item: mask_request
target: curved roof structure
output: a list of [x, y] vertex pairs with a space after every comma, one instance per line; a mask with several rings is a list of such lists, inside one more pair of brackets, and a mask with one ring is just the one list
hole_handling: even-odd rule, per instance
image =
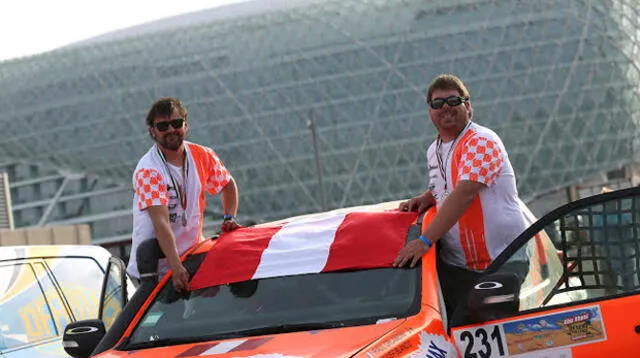
[[[271, 2], [267, 10], [252, 2], [188, 15], [122, 31], [37, 56], [0, 63], [0, 100], [4, 133], [0, 140], [0, 159], [38, 165], [40, 176], [59, 180], [49, 189], [14, 190], [21, 225], [87, 221], [102, 226], [94, 236], [109, 236], [114, 230], [125, 236], [130, 229], [129, 216], [131, 173], [138, 159], [151, 144], [143, 122], [148, 107], [160, 96], [179, 96], [190, 112], [190, 140], [213, 147], [237, 178], [241, 194], [241, 214], [256, 219], [272, 219], [326, 209], [391, 200], [415, 194], [427, 187], [424, 152], [435, 133], [427, 115], [423, 91], [434, 76], [442, 72], [458, 74], [470, 88], [475, 120], [501, 134], [517, 174], [520, 193], [530, 198], [575, 182], [600, 171], [613, 169], [638, 160], [637, 143], [640, 114], [640, 0], [461, 0], [444, 3], [415, 0], [302, 0]], [[11, 180], [24, 186], [31, 183], [33, 172], [23, 170]], [[71, 187], [70, 173], [91, 179]], [[60, 209], [60, 201], [77, 206], [78, 210]], [[122, 221], [108, 222], [118, 215]]]

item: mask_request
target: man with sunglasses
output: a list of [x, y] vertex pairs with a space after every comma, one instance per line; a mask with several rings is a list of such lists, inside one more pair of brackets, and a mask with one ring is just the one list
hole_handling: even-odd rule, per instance
[[515, 175], [502, 141], [494, 131], [471, 121], [473, 113], [468, 89], [460, 79], [452, 75], [440, 75], [433, 80], [428, 90], [426, 100], [429, 106], [429, 115], [438, 133], [436, 138], [427, 151], [427, 159], [429, 179], [429, 189], [422, 194], [400, 204], [400, 210], [427, 212], [423, 221], [423, 229], [420, 239], [409, 242], [401, 251], [394, 262], [394, 266], [401, 267], [408, 263], [412, 267], [438, 241], [439, 271], [447, 306], [466, 293], [469, 286], [489, 264], [528, 226], [517, 193]]
[[205, 203], [205, 191], [212, 195], [220, 193], [223, 212], [222, 231], [230, 231], [238, 227], [235, 217], [238, 209], [238, 191], [235, 181], [223, 163], [212, 149], [184, 140], [188, 131], [188, 113], [180, 101], [174, 98], [161, 98], [153, 104], [148, 113], [146, 119], [149, 134], [155, 143], [139, 161], [133, 175], [134, 198], [133, 205], [133, 227], [131, 255], [127, 270], [131, 276], [139, 279], [135, 253], [139, 244], [146, 239], [157, 238], [160, 247], [166, 258], [159, 261], [158, 273], [162, 275], [170, 268], [173, 272], [172, 278], [174, 286], [178, 291], [186, 291], [189, 277], [180, 260], [180, 256], [190, 247], [204, 239], [202, 235]]

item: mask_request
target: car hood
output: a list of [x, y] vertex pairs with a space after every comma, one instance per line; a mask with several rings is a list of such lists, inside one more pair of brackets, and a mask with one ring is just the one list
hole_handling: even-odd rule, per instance
[[353, 355], [390, 331], [401, 325], [405, 320], [401, 319], [372, 325], [329, 329], [323, 330], [286, 333], [272, 335], [256, 336], [239, 339], [195, 343], [164, 347], [151, 348], [134, 351], [119, 351], [113, 350], [97, 356], [101, 358], [131, 357], [135, 358], [156, 357], [195, 357], [204, 356], [227, 357], [284, 358], [311, 357], [317, 358], [324, 357], [348, 357]]

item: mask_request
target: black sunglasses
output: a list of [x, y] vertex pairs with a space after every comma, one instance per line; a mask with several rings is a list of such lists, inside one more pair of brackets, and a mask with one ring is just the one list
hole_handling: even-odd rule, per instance
[[178, 118], [170, 121], [162, 122], [157, 122], [154, 124], [157, 130], [161, 131], [162, 132], [168, 130], [170, 124], [174, 129], [179, 129], [183, 127], [184, 123], [184, 119], [182, 118]]
[[429, 103], [430, 107], [433, 109], [439, 109], [443, 107], [444, 103], [447, 103], [448, 106], [453, 107], [458, 106], [465, 102], [469, 99], [468, 97], [456, 96], [450, 96], [446, 98], [433, 98]]

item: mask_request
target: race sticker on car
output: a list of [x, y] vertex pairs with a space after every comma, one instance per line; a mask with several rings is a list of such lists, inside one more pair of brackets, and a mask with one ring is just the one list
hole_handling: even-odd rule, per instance
[[463, 358], [476, 358], [503, 357], [508, 356], [504, 334], [501, 325], [497, 324], [470, 328], [453, 332], [455, 339], [460, 349]]
[[511, 355], [545, 349], [563, 347], [568, 347], [605, 340], [606, 335], [599, 306], [593, 306], [575, 310], [572, 310], [505, 323], [503, 327], [509, 351]]
[[419, 346], [417, 351], [412, 353], [410, 357], [447, 358], [457, 357], [457, 353], [455, 347], [450, 342], [440, 335], [429, 334], [425, 332], [421, 332], [419, 340]]
[[510, 356], [516, 358], [571, 358], [573, 357], [572, 353], [571, 348], [561, 348], [559, 349], [555, 349], [540, 351], [533, 352], [521, 354]]
[[[463, 358], [516, 357], [528, 357], [571, 358], [571, 352], [569, 347], [606, 340], [606, 333], [599, 305], [582, 308], [493, 324], [473, 327], [469, 327], [454, 331], [454, 336]], [[536, 352], [532, 356], [531, 352]]]

